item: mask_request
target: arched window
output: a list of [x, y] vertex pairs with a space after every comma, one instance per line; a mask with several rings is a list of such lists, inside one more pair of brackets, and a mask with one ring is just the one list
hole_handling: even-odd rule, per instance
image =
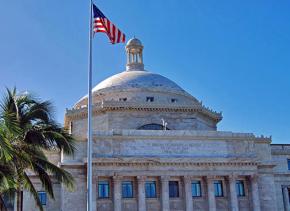
[[[160, 124], [156, 124], [152, 123], [153, 124], [147, 124], [142, 126], [137, 129], [139, 130], [163, 130], [164, 128], [164, 126]], [[170, 129], [166, 127], [166, 130], [170, 130]]]

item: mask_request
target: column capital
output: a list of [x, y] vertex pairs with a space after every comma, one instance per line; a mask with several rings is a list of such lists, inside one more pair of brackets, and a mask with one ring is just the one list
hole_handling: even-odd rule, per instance
[[192, 178], [189, 176], [183, 176], [184, 182], [191, 182]]
[[145, 182], [147, 177], [145, 176], [137, 176], [137, 181], [140, 182]]
[[227, 176], [230, 181], [235, 180], [237, 179], [238, 175], [236, 174], [231, 174]]
[[160, 180], [163, 181], [169, 181], [170, 177], [171, 176], [167, 176], [163, 175], [165, 176], [160, 176]]
[[258, 176], [258, 174], [253, 174], [249, 176], [251, 180], [251, 181], [256, 182], [257, 182]]
[[216, 180], [220, 178], [219, 176], [209, 175], [210, 176], [206, 176], [206, 179], [207, 181]]
[[122, 180], [122, 176], [116, 176], [118, 175], [112, 177], [114, 182], [117, 182]]

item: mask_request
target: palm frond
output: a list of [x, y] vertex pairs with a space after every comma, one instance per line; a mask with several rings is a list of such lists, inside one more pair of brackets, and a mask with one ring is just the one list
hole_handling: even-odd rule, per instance
[[51, 141], [46, 139], [44, 135], [40, 129], [36, 129], [34, 128], [32, 129], [27, 131], [23, 140], [26, 144], [30, 144], [41, 148], [45, 150], [52, 150], [53, 143], [51, 143]]
[[51, 178], [44, 167], [45, 166], [43, 166], [37, 162], [33, 162], [31, 168], [32, 166], [32, 170], [37, 174], [39, 179], [40, 179], [42, 185], [46, 191], [50, 196], [53, 200], [54, 199], [53, 186], [53, 184]]
[[70, 155], [74, 154], [75, 148], [76, 150], [75, 143], [73, 137], [64, 131], [60, 130], [60, 131], [51, 130], [47, 130], [43, 132], [44, 137], [45, 135], [46, 140], [49, 140], [52, 144], [53, 142], [54, 146], [61, 150], [62, 149], [65, 154]]
[[13, 168], [12, 167], [11, 163], [3, 162], [1, 162], [0, 167], [0, 194], [1, 194], [16, 187], [16, 184], [14, 180], [15, 176], [15, 173]]
[[5, 132], [1, 127], [1, 123], [0, 126], [0, 162], [5, 162], [11, 160], [13, 156], [13, 149], [11, 144], [7, 138], [6, 137], [7, 134]]
[[5, 127], [5, 129], [9, 131], [10, 133], [15, 134], [17, 135], [20, 131], [18, 117], [18, 108], [16, 104], [15, 97], [15, 90], [9, 91], [11, 90], [7, 89], [7, 93], [4, 95], [2, 100], [0, 104], [0, 120], [2, 128]]
[[0, 104], [0, 191], [7, 191], [16, 192], [22, 187], [31, 192], [39, 208], [43, 209], [39, 200], [37, 192], [32, 182], [27, 174], [26, 170], [32, 170], [37, 176], [44, 188], [51, 198], [54, 198], [53, 189], [53, 180], [64, 184], [68, 189], [73, 190], [74, 186], [74, 180], [71, 174], [50, 162], [45, 155], [44, 150], [52, 151], [63, 150], [63, 152], [70, 155], [74, 153], [75, 149], [75, 142], [72, 136], [62, 127], [54, 121], [53, 114], [53, 108], [51, 102], [47, 101], [43, 101], [27, 93], [17, 94], [16, 88], [11, 90], [7, 89], [6, 93], [3, 98]]
[[73, 190], [74, 188], [74, 179], [70, 173], [59, 167], [46, 160], [42, 158], [38, 158], [37, 163], [45, 169], [49, 171], [57, 181], [64, 184], [69, 190]]
[[43, 207], [39, 198], [38, 193], [34, 187], [34, 186], [29, 177], [25, 172], [24, 175], [24, 184], [23, 184], [25, 189], [29, 191], [32, 195], [34, 199], [36, 202], [36, 204], [40, 210], [41, 211], [43, 211]]
[[23, 109], [25, 109], [24, 111], [22, 108], [21, 124], [26, 125], [24, 124], [31, 123], [38, 121], [42, 122], [47, 123], [51, 120], [53, 114], [52, 113], [53, 108], [50, 102], [49, 101], [39, 102], [36, 101], [36, 102], [31, 105], [27, 105], [27, 107]]

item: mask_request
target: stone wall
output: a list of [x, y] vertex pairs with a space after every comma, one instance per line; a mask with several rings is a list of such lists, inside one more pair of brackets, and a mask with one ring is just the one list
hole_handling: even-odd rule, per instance
[[[112, 211], [114, 207], [113, 198], [114, 187], [112, 177], [119, 176], [124, 180], [134, 180], [134, 197], [130, 199], [122, 199], [121, 204], [123, 210], [133, 211], [137, 210], [138, 204], [137, 176], [144, 176], [157, 182], [157, 198], [151, 199], [146, 199], [146, 206], [148, 211], [161, 210], [162, 206], [161, 184], [160, 180], [161, 176], [169, 176], [169, 179], [179, 181], [180, 197], [169, 200], [169, 206], [171, 210], [185, 210], [186, 201], [183, 176], [188, 176], [201, 181], [202, 189], [202, 197], [192, 198], [192, 205], [195, 210], [207, 210], [209, 201], [208, 194], [208, 185], [205, 177], [212, 176], [223, 181], [224, 197], [216, 197], [216, 210], [230, 210], [231, 201], [228, 178], [232, 175], [236, 175], [245, 182], [245, 189], [246, 195], [238, 198], [238, 205], [240, 210], [253, 210], [250, 175], [257, 175], [261, 205], [261, 210], [278, 210], [282, 207], [280, 202], [272, 203], [277, 200], [281, 200], [281, 195], [277, 194], [280, 183], [275, 185], [273, 171], [274, 164], [270, 162], [272, 158], [278, 162], [282, 160], [281, 155], [270, 155], [266, 153], [270, 150], [268, 138], [256, 138], [252, 134], [212, 131], [192, 131], [184, 130], [162, 131], [122, 130], [111, 130], [109, 131], [94, 131], [93, 156], [93, 181], [94, 206], [101, 211]], [[67, 210], [72, 211], [83, 210], [86, 206], [86, 171], [85, 167], [86, 157], [86, 141], [77, 141], [77, 153], [72, 157], [63, 156], [62, 166], [73, 174], [76, 184], [76, 188], [72, 193], [59, 185], [56, 189], [58, 200], [51, 209], [49, 201], [46, 210]], [[98, 199], [97, 192], [97, 181], [103, 178], [110, 180], [111, 192], [110, 199]], [[28, 197], [25, 201], [27, 210], [33, 209], [32, 199]], [[55, 163], [59, 159], [59, 155], [52, 155], [52, 159]], [[275, 167], [276, 172], [283, 167]]]
[[61, 192], [61, 210], [64, 211], [74, 211], [85, 210], [86, 208], [86, 173], [84, 168], [80, 168], [66, 168], [73, 176], [75, 180], [75, 187], [74, 191], [70, 191], [68, 190], [63, 186], [62, 185]]
[[[128, 111], [115, 111], [113, 112], [103, 113], [93, 116], [93, 131], [105, 130], [120, 129], [130, 129], [135, 130], [144, 125], [149, 124], [162, 124], [162, 119], [166, 120], [167, 126], [170, 130], [202, 130], [207, 131], [216, 130], [216, 123], [204, 116], [195, 112], [176, 112], [140, 111], [136, 112]], [[86, 138], [87, 130], [87, 118], [77, 118], [70, 121], [70, 127], [72, 127], [72, 133], [78, 140], [82, 140]]]
[[[53, 185], [54, 195], [54, 199], [53, 199], [47, 195], [47, 202], [45, 206], [44, 204], [44, 210], [47, 211], [51, 211], [60, 210], [61, 208], [62, 199], [61, 194], [61, 185], [57, 183], [54, 183]], [[23, 203], [24, 207], [23, 211], [29, 211], [38, 210], [33, 196], [28, 191], [24, 191], [23, 194]], [[37, 191], [44, 191], [43, 187], [41, 185], [40, 181], [39, 181], [36, 179], [31, 178], [32, 182], [33, 182], [35, 187]]]
[[[286, 205], [287, 201], [285, 201], [285, 197], [283, 192], [283, 188], [287, 188], [286, 194], [289, 192], [290, 188], [290, 171], [288, 167], [288, 163], [287, 160], [290, 159], [290, 145], [282, 144], [273, 144], [275, 145], [271, 145], [271, 148], [272, 160], [275, 166], [273, 172], [274, 170], [275, 181], [275, 185], [277, 204], [277, 209], [283, 211], [287, 209]], [[289, 207], [289, 201], [288, 203], [288, 209]]]

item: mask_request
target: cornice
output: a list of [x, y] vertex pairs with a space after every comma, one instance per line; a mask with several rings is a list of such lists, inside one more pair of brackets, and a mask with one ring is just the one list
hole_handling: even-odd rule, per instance
[[[126, 161], [119, 161], [119, 162], [114, 159], [109, 160], [105, 161], [102, 158], [99, 162], [98, 160], [93, 160], [93, 165], [96, 166], [111, 166], [120, 167], [129, 166], [133, 167], [142, 166], [178, 166], [185, 167], [189, 166], [202, 167], [208, 167], [229, 166], [234, 167], [249, 166], [256, 167], [260, 164], [259, 163], [254, 161], [250, 162], [192, 162], [188, 161], [180, 162], [169, 161], [167, 162], [165, 161], [159, 162], [147, 160], [142, 161], [138, 162]], [[77, 168], [81, 167], [86, 166], [87, 161], [85, 159], [83, 163], [78, 162], [72, 163], [74, 162], [66, 163], [61, 163], [61, 166], [64, 167], [73, 168], [71, 167]]]
[[[113, 129], [111, 130], [102, 130], [93, 132], [93, 137], [94, 141], [102, 139], [123, 140], [125, 139], [132, 140], [136, 139], [141, 140], [151, 139], [162, 140], [177, 140], [175, 139], [184, 140], [191, 140], [224, 141], [228, 142], [235, 141], [252, 141], [256, 144], [271, 144], [271, 137], [263, 137], [265, 136], [257, 137], [251, 133], [237, 133], [225, 131], [209, 131], [187, 130], [156, 130], [152, 131], [148, 130], [144, 131], [140, 130], [132, 130], [128, 129], [124, 130], [120, 129]], [[77, 136], [76, 139], [80, 142], [86, 142], [86, 136]]]
[[[165, 112], [163, 111], [172, 112], [172, 111], [179, 112], [198, 112], [218, 122], [222, 120], [222, 114], [209, 109], [199, 103], [190, 105], [176, 104], [161, 104], [153, 102], [147, 103], [148, 102], [142, 103], [123, 102], [113, 101], [102, 101], [104, 102], [93, 104], [93, 116], [103, 112], [112, 111], [122, 111], [126, 110], [137, 111], [160, 111]], [[78, 119], [87, 118], [87, 107], [83, 107], [78, 109], [66, 109], [66, 118], [72, 119]]]
[[154, 163], [150, 162], [136, 163], [129, 162], [125, 163], [107, 162], [106, 163], [100, 162], [93, 162], [93, 165], [100, 166], [180, 166], [184, 167], [188, 166], [203, 167], [208, 167], [227, 166], [232, 166], [230, 167], [237, 166], [257, 166], [257, 163], [253, 162], [252, 163], [248, 163], [230, 162], [231, 163], [225, 162], [221, 162], [217, 163], [209, 162], [203, 163], [205, 162], [184, 162], [180, 163], [176, 162], [170, 162]]
[[[277, 176], [282, 177], [287, 177], [287, 180], [290, 175], [290, 173], [286, 172], [274, 172], [274, 176], [275, 176], [279, 177]], [[278, 181], [280, 180], [276, 178], [277, 182]]]
[[290, 155], [290, 150], [273, 150], [272, 148], [271, 153], [273, 155]]

